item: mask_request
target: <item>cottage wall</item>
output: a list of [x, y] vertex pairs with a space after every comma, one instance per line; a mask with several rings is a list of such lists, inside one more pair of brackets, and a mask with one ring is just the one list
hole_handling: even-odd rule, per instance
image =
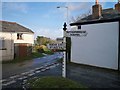
[[14, 43], [25, 43], [34, 44], [34, 34], [32, 33], [23, 33], [22, 37], [24, 38], [22, 39], [17, 39], [17, 33], [14, 33]]
[[[0, 32], [0, 38], [4, 38], [5, 49], [4, 47], [4, 49], [0, 49], [0, 60], [10, 60], [14, 59], [15, 56], [14, 56], [16, 52], [17, 56], [21, 55], [19, 53], [20, 49], [19, 51], [19, 47], [21, 44], [25, 44], [26, 49], [27, 47], [26, 52], [28, 52], [24, 55], [28, 55], [32, 52], [32, 46], [34, 43], [34, 34], [32, 33], [23, 33], [23, 37], [22, 35], [23, 39], [17, 39], [17, 33], [11, 32], [13, 33], [9, 32]], [[16, 51], [16, 47], [17, 45], [18, 49]], [[29, 48], [30, 46], [31, 48]], [[21, 52], [22, 54], [22, 51]]]
[[[1, 48], [0, 51], [0, 60], [12, 60], [14, 57], [14, 42], [12, 37], [12, 33], [8, 33], [0, 32], [0, 36], [1, 40], [4, 40], [4, 48]], [[1, 44], [2, 44], [2, 43], [1, 42]]]
[[79, 37], [72, 37], [71, 40], [71, 62], [82, 64], [90, 65], [95, 66], [106, 68], [113, 69], [117, 70], [118, 68], [118, 42], [119, 32], [118, 34], [119, 26], [119, 22], [110, 22], [108, 23], [101, 23], [95, 24], [83, 25], [81, 26], [81, 30], [85, 30], [88, 33], [87, 36]]

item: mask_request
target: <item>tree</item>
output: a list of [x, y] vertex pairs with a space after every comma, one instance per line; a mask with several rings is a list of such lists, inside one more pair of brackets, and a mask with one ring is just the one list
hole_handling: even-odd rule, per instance
[[89, 10], [89, 11], [81, 15], [74, 17], [72, 15], [71, 20], [71, 22], [75, 22], [79, 20], [88, 16], [91, 15], [91, 10]]
[[51, 43], [55, 42], [55, 41], [49, 38], [41, 36], [37, 36], [36, 41], [38, 45], [48, 45], [46, 44]]

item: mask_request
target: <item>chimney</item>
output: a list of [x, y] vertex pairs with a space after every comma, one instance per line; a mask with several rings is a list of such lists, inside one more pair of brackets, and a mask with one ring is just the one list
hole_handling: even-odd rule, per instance
[[98, 0], [96, 0], [95, 4], [96, 5], [92, 6], [92, 17], [93, 19], [97, 19], [101, 16], [102, 12], [102, 7], [98, 2]]
[[116, 9], [119, 13], [120, 11], [120, 0], [118, 0], [118, 2], [119, 3], [115, 4], [115, 11]]

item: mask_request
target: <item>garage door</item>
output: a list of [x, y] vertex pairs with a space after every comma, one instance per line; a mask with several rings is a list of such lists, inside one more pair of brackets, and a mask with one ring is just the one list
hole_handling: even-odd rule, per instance
[[22, 57], [27, 56], [27, 44], [19, 44], [19, 57]]

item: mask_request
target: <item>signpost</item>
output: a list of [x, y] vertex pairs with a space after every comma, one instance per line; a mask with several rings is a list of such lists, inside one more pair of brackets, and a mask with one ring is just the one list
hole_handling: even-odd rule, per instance
[[[87, 36], [88, 33], [85, 31], [81, 30], [77, 30], [73, 31], [75, 30], [71, 31], [65, 31], [67, 30], [66, 26], [67, 26], [65, 22], [64, 24], [63, 27], [64, 25], [63, 31], [64, 29], [64, 37], [63, 42], [66, 43], [66, 37], [83, 37]], [[66, 50], [62, 53], [64, 53], [63, 65], [62, 76], [65, 77], [66, 77]]]
[[62, 76], [65, 77], [66, 77], [66, 37], [75, 37], [73, 36], [78, 37], [88, 36], [87, 35], [88, 33], [86, 31], [80, 30], [66, 31], [67, 30], [66, 26], [67, 26], [65, 22], [64, 24], [63, 27], [64, 25], [63, 31], [64, 29], [63, 36], [63, 43], [57, 43], [47, 44], [47, 47], [50, 49], [58, 49], [63, 50], [64, 57], [63, 60], [63, 65], [62, 70], [63, 68], [62, 72]]
[[[62, 53], [64, 54], [63, 65], [62, 76], [65, 77], [66, 77], [66, 50]], [[63, 30], [64, 30], [63, 35], [63, 43], [67, 44], [66, 43], [66, 34], [65, 36], [66, 32], [67, 28], [66, 29], [67, 24], [65, 22], [64, 24], [63, 27], [64, 25]]]
[[[63, 44], [64, 42], [66, 47], [66, 37], [75, 37], [73, 36], [77, 37], [80, 37], [87, 36], [88, 33], [85, 31], [81, 30], [69, 31], [65, 31], [67, 30], [66, 26], [67, 26], [65, 22], [63, 26], [64, 26], [63, 30], [64, 30], [63, 36], [64, 34], [63, 39]], [[63, 53], [64, 53], [63, 65], [62, 76], [65, 77], [66, 77], [66, 51], [65, 49]]]
[[50, 44], [47, 44], [48, 49], [56, 49], [65, 50], [66, 48], [65, 47], [65, 43], [54, 43]]
[[75, 37], [73, 36], [78, 37], [88, 36], [87, 35], [88, 33], [86, 31], [78, 30], [73, 31], [75, 30], [71, 31], [66, 31], [66, 37]]

